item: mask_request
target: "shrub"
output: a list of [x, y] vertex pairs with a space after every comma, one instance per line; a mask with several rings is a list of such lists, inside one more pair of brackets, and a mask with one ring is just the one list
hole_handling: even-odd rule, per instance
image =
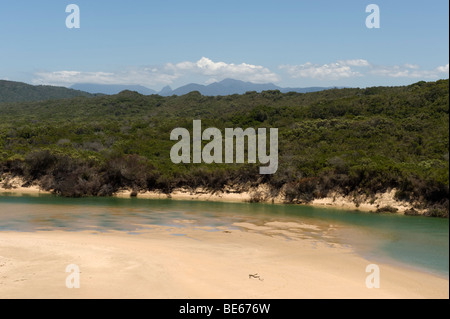
[[398, 211], [398, 209], [391, 206], [384, 206], [386, 207], [378, 208], [376, 211], [376, 213], [397, 213]]
[[413, 208], [409, 209], [404, 212], [405, 215], [410, 216], [418, 216], [420, 215], [418, 211]]

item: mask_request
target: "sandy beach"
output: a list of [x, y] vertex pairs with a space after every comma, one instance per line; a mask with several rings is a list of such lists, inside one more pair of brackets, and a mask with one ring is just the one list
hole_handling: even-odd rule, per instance
[[[254, 232], [256, 225], [238, 225], [249, 230], [224, 230], [213, 232], [197, 227], [176, 228], [153, 226], [139, 234], [130, 234], [119, 232], [100, 233], [95, 231], [75, 232], [62, 232], [58, 231], [27, 233], [11, 232], [0, 232], [0, 298], [445, 298], [449, 297], [448, 280], [430, 274], [388, 265], [380, 264], [380, 289], [367, 289], [366, 284], [366, 267], [372, 262], [355, 254], [350, 248], [309, 239], [287, 240], [283, 237]], [[80, 273], [80, 289], [67, 289], [65, 283], [68, 274], [64, 271], [69, 264], [79, 265]]]

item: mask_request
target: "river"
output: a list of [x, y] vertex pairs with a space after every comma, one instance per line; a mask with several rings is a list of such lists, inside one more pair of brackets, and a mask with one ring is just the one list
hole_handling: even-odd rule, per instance
[[[28, 196], [14, 196], [0, 193], [0, 237], [4, 231], [30, 232], [59, 230], [70, 231], [93, 231], [97, 232], [122, 231], [136, 236], [151, 225], [175, 226], [178, 231], [172, 234], [176, 236], [183, 236], [183, 228], [188, 225], [198, 227], [208, 231], [222, 231], [226, 229], [238, 229], [246, 231], [262, 232], [270, 236], [283, 236], [286, 240], [311, 239], [325, 242], [331, 245], [335, 243], [351, 247], [359, 254], [367, 258], [414, 268], [448, 278], [449, 274], [449, 220], [420, 217], [401, 216], [389, 214], [377, 214], [293, 205], [282, 205], [193, 201], [107, 198], [63, 198], [50, 195]], [[300, 228], [291, 227], [299, 224]]]

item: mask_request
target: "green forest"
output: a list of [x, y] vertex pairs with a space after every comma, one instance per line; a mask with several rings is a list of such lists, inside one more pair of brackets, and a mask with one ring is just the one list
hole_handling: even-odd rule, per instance
[[[29, 185], [36, 184], [61, 196], [109, 196], [125, 187], [135, 191], [156, 190], [167, 193], [178, 187], [205, 188], [212, 192], [222, 190], [228, 184], [244, 188], [266, 183], [275, 195], [284, 186], [286, 203], [306, 203], [312, 199], [324, 197], [332, 191], [347, 195], [355, 193], [370, 195], [392, 188], [397, 188], [396, 198], [420, 203], [418, 208], [427, 209], [430, 216], [449, 217], [449, 80], [442, 80], [435, 82], [419, 82], [408, 86], [335, 89], [311, 93], [281, 93], [277, 91], [251, 92], [241, 95], [207, 97], [195, 92], [180, 96], [162, 97], [158, 95], [145, 96], [127, 90], [112, 96], [85, 96], [37, 102], [0, 103], [0, 175], [7, 173], [24, 178]], [[230, 128], [279, 128], [279, 168], [275, 175], [259, 175], [258, 164], [173, 164], [170, 159], [170, 149], [176, 142], [170, 140], [170, 132], [177, 127], [192, 129], [193, 119], [201, 119], [203, 127]]]

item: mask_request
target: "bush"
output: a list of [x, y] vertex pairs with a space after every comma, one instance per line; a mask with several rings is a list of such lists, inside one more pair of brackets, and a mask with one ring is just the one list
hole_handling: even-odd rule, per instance
[[47, 150], [43, 150], [39, 151], [33, 152], [26, 156], [25, 161], [26, 172], [25, 173], [27, 177], [34, 180], [42, 176], [47, 174], [49, 170], [57, 161], [57, 157]]
[[404, 212], [405, 215], [410, 216], [418, 216], [420, 215], [418, 211], [413, 208], [409, 209]]
[[442, 209], [433, 208], [428, 210], [424, 213], [424, 216], [431, 217], [449, 218], [449, 214], [448, 210]]
[[376, 213], [397, 213], [398, 211], [398, 209], [391, 206], [384, 206], [386, 207], [378, 208], [376, 211]]

